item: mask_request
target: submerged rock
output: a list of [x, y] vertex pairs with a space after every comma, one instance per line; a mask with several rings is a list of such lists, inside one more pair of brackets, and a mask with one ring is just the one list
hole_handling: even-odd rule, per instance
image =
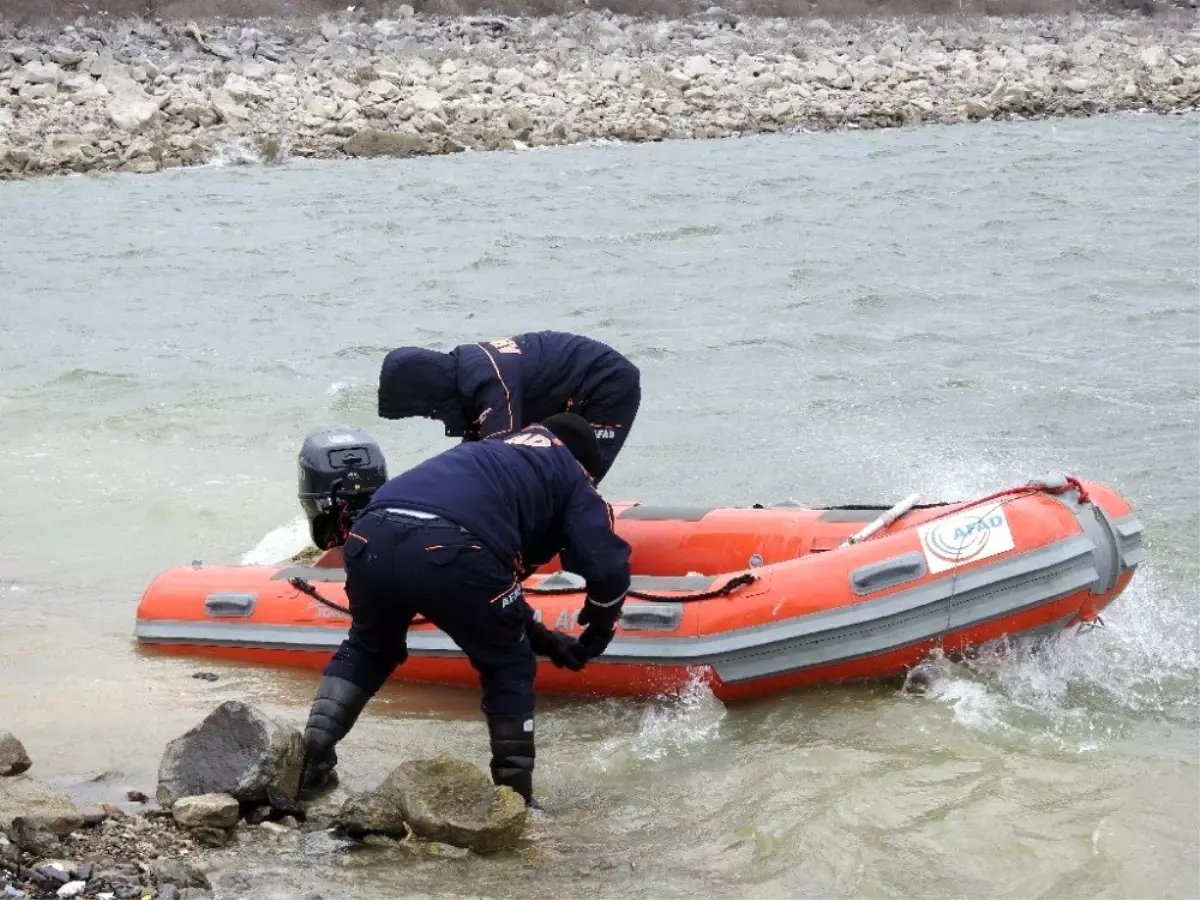
[[0, 779], [0, 829], [10, 831], [18, 819], [38, 831], [46, 831], [59, 836], [65, 835], [83, 826], [85, 817], [72, 800], [66, 795], [48, 788], [26, 775]]
[[32, 763], [22, 743], [8, 731], [0, 731], [0, 776], [13, 776], [22, 774], [30, 768]]
[[473, 763], [446, 756], [403, 763], [385, 779], [376, 791], [350, 798], [339, 813], [336, 822], [349, 833], [377, 833], [403, 835], [403, 825], [425, 840], [449, 844], [483, 853], [509, 848], [520, 838], [527, 820], [527, 809], [523, 799], [508, 787], [496, 787]]
[[157, 796], [159, 804], [168, 810], [181, 798], [209, 794], [228, 794], [240, 803], [259, 804], [267, 802], [269, 788], [294, 797], [298, 788], [303, 749], [302, 735], [295, 727], [282, 723], [241, 701], [227, 701], [218, 707], [198, 725], [168, 744], [159, 766]]

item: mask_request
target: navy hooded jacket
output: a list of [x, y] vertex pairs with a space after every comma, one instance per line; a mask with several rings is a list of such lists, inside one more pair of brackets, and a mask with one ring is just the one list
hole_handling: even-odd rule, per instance
[[422, 415], [443, 421], [447, 436], [473, 441], [510, 433], [560, 412], [575, 412], [594, 424], [601, 443], [603, 469], [595, 474], [597, 483], [606, 474], [628, 434], [640, 402], [640, 371], [620, 353], [600, 341], [564, 332], [540, 331], [500, 340], [461, 345], [447, 353], [414, 347], [400, 347], [387, 354], [381, 368], [378, 392], [378, 415], [389, 420]]
[[394, 477], [377, 490], [363, 513], [388, 506], [437, 514], [467, 529], [522, 578], [533, 566], [543, 565], [560, 552], [563, 568], [586, 579], [589, 597], [604, 605], [623, 597], [630, 585], [630, 546], [614, 532], [611, 508], [597, 493], [582, 466], [560, 440], [542, 426], [531, 426], [505, 438], [462, 443]]

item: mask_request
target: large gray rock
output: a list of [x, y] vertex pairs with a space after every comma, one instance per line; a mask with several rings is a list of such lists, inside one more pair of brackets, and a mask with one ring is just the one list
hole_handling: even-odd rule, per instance
[[190, 888], [195, 888], [207, 890], [211, 888], [210, 882], [206, 875], [194, 866], [183, 861], [164, 857], [160, 857], [153, 862], [150, 867], [150, 874], [155, 884], [160, 886], [167, 885], [172, 885], [182, 890]]
[[0, 730], [0, 776], [13, 776], [21, 774], [29, 769], [32, 764], [24, 747], [18, 739], [9, 732]]
[[0, 780], [0, 830], [12, 831], [14, 820], [22, 819], [36, 830], [47, 831], [59, 836], [66, 835], [84, 825], [84, 815], [67, 795], [47, 788], [25, 774]]
[[57, 85], [62, 75], [60, 67], [54, 62], [47, 63], [43, 62], [31, 61], [24, 66], [24, 74], [28, 82], [35, 84], [50, 84]]
[[180, 798], [173, 804], [171, 811], [176, 822], [185, 827], [202, 827], [231, 828], [236, 826], [240, 816], [240, 806], [237, 800], [228, 794], [219, 793]]
[[426, 840], [446, 843], [483, 853], [512, 847], [520, 837], [526, 824], [528, 812], [523, 799], [508, 787], [496, 787], [475, 764], [443, 755], [430, 759], [406, 762], [394, 770], [383, 782], [376, 793], [381, 802], [395, 808], [400, 818], [418, 836]]
[[431, 153], [432, 143], [429, 137], [409, 132], [385, 132], [373, 129], [365, 129], [355, 134], [343, 144], [342, 150], [349, 155], [363, 157], [404, 157]]
[[167, 745], [159, 767], [157, 801], [165, 808], [171, 808], [180, 798], [224, 792], [242, 803], [266, 803], [269, 788], [294, 797], [298, 788], [303, 752], [303, 737], [295, 727], [282, 723], [241, 701], [225, 701], [199, 724]]
[[396, 838], [403, 838], [409, 833], [399, 804], [396, 799], [380, 790], [350, 796], [343, 804], [334, 819], [333, 824], [336, 829], [352, 837], [361, 837], [371, 834], [381, 834]]
[[108, 115], [112, 122], [119, 130], [132, 134], [137, 134], [147, 127], [159, 112], [159, 104], [157, 100], [140, 98], [134, 93], [122, 93], [113, 98], [108, 105]]

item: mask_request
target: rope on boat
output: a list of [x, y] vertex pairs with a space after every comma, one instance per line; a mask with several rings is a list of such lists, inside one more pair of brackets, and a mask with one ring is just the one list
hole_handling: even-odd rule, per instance
[[[637, 599], [671, 602], [694, 602], [728, 595], [739, 588], [754, 583], [758, 577], [749, 573], [744, 573], [731, 579], [719, 588], [706, 591], [680, 595], [660, 594], [634, 590], [628, 591], [627, 596]], [[293, 587], [329, 608], [349, 616], [351, 614], [348, 608], [325, 597], [309, 582], [299, 577], [294, 577], [287, 580]], [[560, 595], [582, 593], [581, 587], [547, 588], [525, 587], [524, 591], [529, 594], [548, 595]], [[413, 624], [422, 624], [428, 621], [425, 617], [418, 615], [413, 620]]]
[[[743, 573], [731, 579], [719, 588], [706, 591], [679, 595], [662, 594], [633, 590], [629, 590], [626, 596], [638, 599], [671, 602], [692, 602], [710, 599], [727, 595], [739, 588], [755, 582], [758, 577], [748, 573]], [[524, 591], [531, 594], [552, 595], [582, 593], [583, 589], [579, 587], [545, 588], [536, 587], [525, 587]]]

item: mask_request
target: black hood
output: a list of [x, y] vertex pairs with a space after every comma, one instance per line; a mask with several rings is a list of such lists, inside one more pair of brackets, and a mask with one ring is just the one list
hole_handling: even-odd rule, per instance
[[602, 462], [598, 441], [592, 425], [583, 417], [573, 413], [559, 413], [546, 418], [540, 424], [555, 435], [567, 448], [593, 479], [600, 470]]
[[381, 367], [378, 392], [378, 413], [381, 418], [396, 419], [419, 416], [437, 418], [445, 423], [447, 436], [462, 437], [466, 419], [457, 393], [456, 358], [451, 354], [415, 347], [402, 347], [391, 351], [386, 356]]

